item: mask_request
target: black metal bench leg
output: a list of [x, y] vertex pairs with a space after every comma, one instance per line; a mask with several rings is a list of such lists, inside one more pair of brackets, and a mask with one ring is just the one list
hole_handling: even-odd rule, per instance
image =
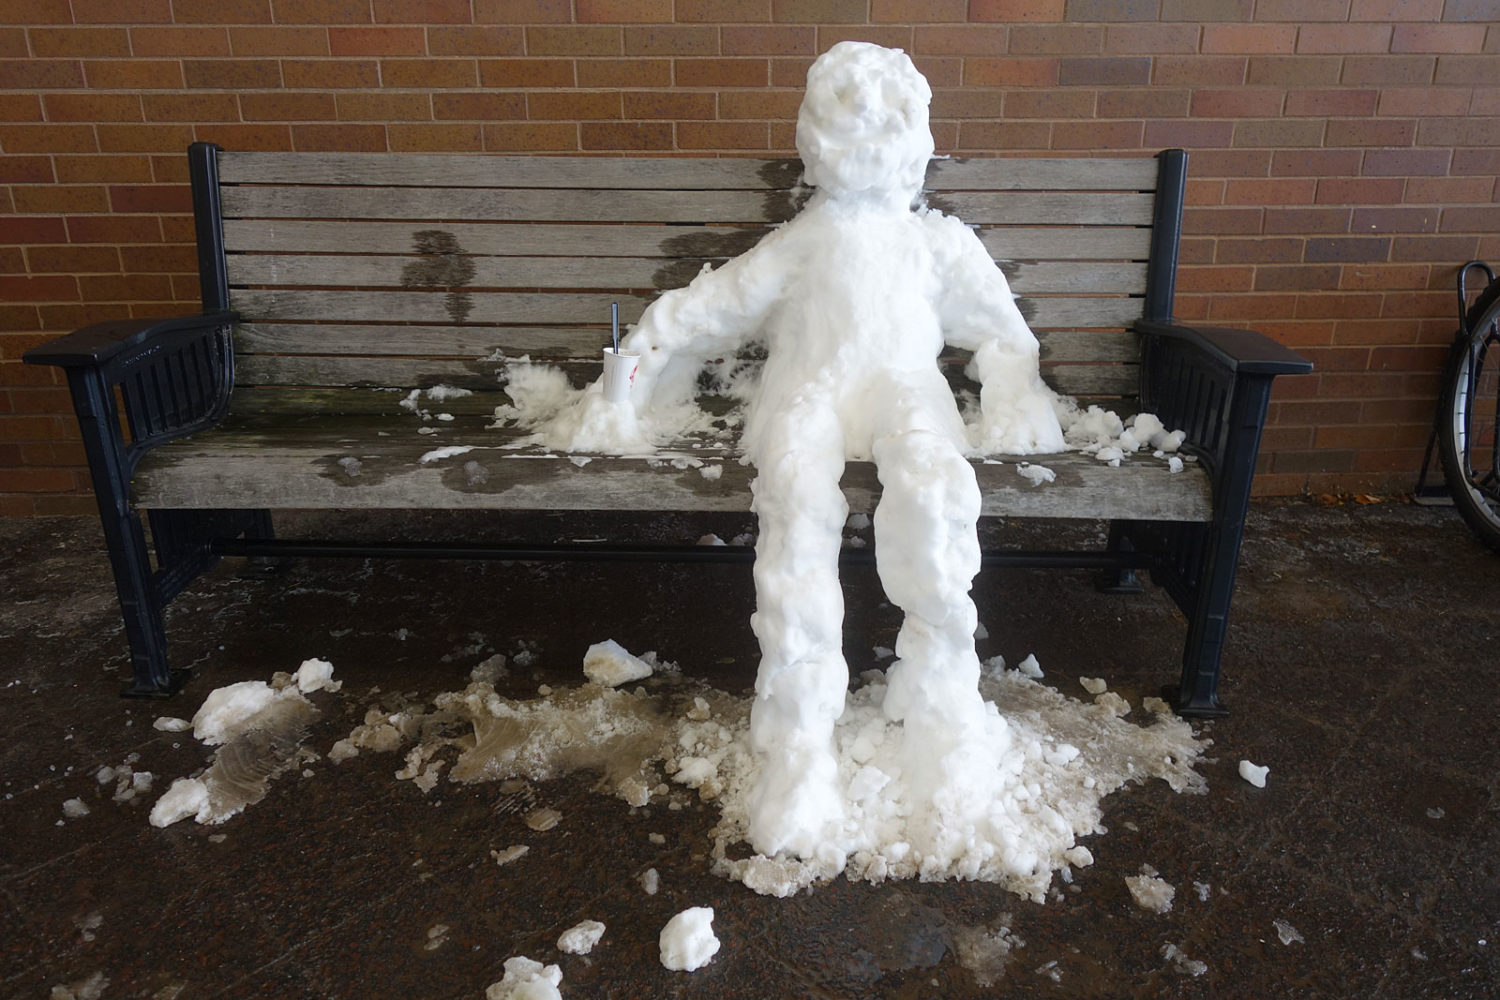
[[164, 697], [176, 692], [181, 682], [168, 667], [161, 598], [155, 581], [143, 526], [129, 499], [129, 470], [112, 392], [97, 370], [73, 369], [68, 372], [71, 389], [120, 603], [130, 654], [132, 681], [125, 694], [140, 697]]
[[1218, 697], [1219, 666], [1226, 638], [1228, 621], [1261, 434], [1267, 410], [1272, 379], [1269, 374], [1241, 373], [1235, 382], [1228, 408], [1226, 446], [1215, 475], [1215, 519], [1204, 531], [1197, 591], [1188, 611], [1189, 629], [1176, 705], [1180, 714], [1192, 716], [1218, 716], [1227, 714]]
[[1223, 539], [1224, 529], [1215, 526], [1208, 529], [1209, 540], [1204, 546], [1204, 566], [1196, 599], [1190, 609], [1187, 635], [1183, 655], [1182, 674], [1173, 705], [1180, 715], [1195, 717], [1220, 717], [1229, 714], [1218, 697], [1220, 666], [1227, 630], [1229, 606], [1233, 591], [1239, 538]]
[[[1096, 590], [1102, 593], [1137, 595], [1144, 592], [1144, 586], [1139, 577], [1137, 570], [1128, 568], [1098, 570], [1095, 575], [1094, 580]], [[1129, 531], [1129, 521], [1110, 521], [1107, 551], [1111, 553], [1122, 553], [1135, 552], [1136, 548]]]

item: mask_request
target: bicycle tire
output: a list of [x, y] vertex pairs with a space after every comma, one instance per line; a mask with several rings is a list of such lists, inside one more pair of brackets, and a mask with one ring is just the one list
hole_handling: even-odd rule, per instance
[[1465, 316], [1469, 337], [1457, 335], [1445, 370], [1439, 415], [1439, 457], [1454, 504], [1466, 523], [1485, 544], [1500, 553], [1500, 472], [1496, 437], [1500, 424], [1495, 407], [1500, 403], [1500, 281], [1487, 286]]

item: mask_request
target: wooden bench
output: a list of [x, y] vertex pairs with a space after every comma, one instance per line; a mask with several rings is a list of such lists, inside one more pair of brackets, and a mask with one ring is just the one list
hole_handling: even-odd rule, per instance
[[[682, 442], [679, 462], [600, 457], [583, 464], [531, 450], [503, 450], [516, 434], [488, 426], [504, 395], [502, 359], [523, 355], [569, 368], [579, 383], [595, 376], [613, 301], [631, 322], [657, 294], [750, 247], [774, 224], [791, 218], [806, 197], [797, 160], [579, 158], [227, 152], [200, 142], [189, 150], [204, 311], [195, 317], [98, 323], [29, 352], [25, 360], [67, 369], [128, 631], [135, 695], [170, 694], [182, 680], [167, 666], [162, 607], [222, 555], [348, 553], [340, 539], [276, 540], [271, 509], [379, 508], [748, 510], [750, 470], [719, 442]], [[1125, 412], [1148, 410], [1187, 434], [1192, 463], [1178, 475], [1151, 458], [1113, 468], [1076, 452], [1033, 459], [1056, 472], [1056, 481], [1035, 487], [1010, 464], [975, 463], [987, 515], [1108, 519], [1109, 545], [1099, 552], [987, 552], [986, 563], [1096, 567], [1118, 588], [1146, 568], [1181, 607], [1189, 623], [1176, 706], [1182, 713], [1219, 714], [1219, 665], [1246, 508], [1272, 377], [1310, 370], [1305, 360], [1254, 332], [1178, 327], [1171, 322], [1187, 155], [1171, 149], [1153, 158], [934, 160], [928, 175], [929, 203], [976, 225], [1041, 341], [1044, 375], [1057, 390]], [[486, 547], [465, 554], [511, 558], [561, 557], [750, 558], [748, 550]], [[854, 463], [842, 481], [853, 511], [871, 511], [879, 493], [872, 466]], [[412, 389], [463, 388], [472, 394], [450, 399], [403, 406]], [[453, 553], [451, 543], [384, 546], [391, 555]], [[444, 459], [429, 453], [449, 445], [476, 449]], [[695, 463], [723, 465], [718, 479], [703, 475]], [[151, 557], [139, 511], [145, 511], [156, 556]], [[961, 382], [961, 357], [943, 359]]]

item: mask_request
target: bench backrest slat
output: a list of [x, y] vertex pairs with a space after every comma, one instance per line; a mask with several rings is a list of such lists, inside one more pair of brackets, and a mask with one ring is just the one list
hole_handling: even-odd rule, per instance
[[[489, 188], [551, 188], [779, 190], [797, 187], [802, 165], [795, 159], [474, 156], [430, 154], [228, 152], [220, 154], [220, 180], [226, 184], [286, 184], [351, 186], [392, 185], [427, 187], [437, 182], [447, 186]], [[1027, 158], [935, 159], [929, 167], [926, 188], [935, 191], [968, 190], [1152, 190], [1158, 171], [1151, 158]]]
[[[631, 323], [661, 291], [686, 284], [702, 268], [743, 252], [796, 212], [807, 196], [796, 160], [467, 156], [414, 154], [221, 153], [218, 162], [230, 303], [246, 317], [237, 340], [237, 384], [295, 386], [454, 384], [494, 389], [495, 353], [593, 365], [606, 339], [610, 302], [619, 302], [622, 321]], [[1019, 305], [1043, 343], [1044, 375], [1060, 391], [1086, 395], [1133, 394], [1136, 384], [1136, 339], [1124, 329], [1143, 312], [1158, 161], [1140, 158], [934, 160], [928, 172], [928, 203], [971, 224], [1010, 281]]]

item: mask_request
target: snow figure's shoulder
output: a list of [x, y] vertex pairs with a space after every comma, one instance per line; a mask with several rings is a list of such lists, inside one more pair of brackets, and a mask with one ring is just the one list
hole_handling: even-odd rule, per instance
[[925, 208], [918, 211], [915, 215], [919, 229], [923, 234], [930, 249], [939, 260], [952, 260], [972, 256], [977, 252], [987, 255], [976, 233], [958, 217], [945, 214], [938, 209]]

